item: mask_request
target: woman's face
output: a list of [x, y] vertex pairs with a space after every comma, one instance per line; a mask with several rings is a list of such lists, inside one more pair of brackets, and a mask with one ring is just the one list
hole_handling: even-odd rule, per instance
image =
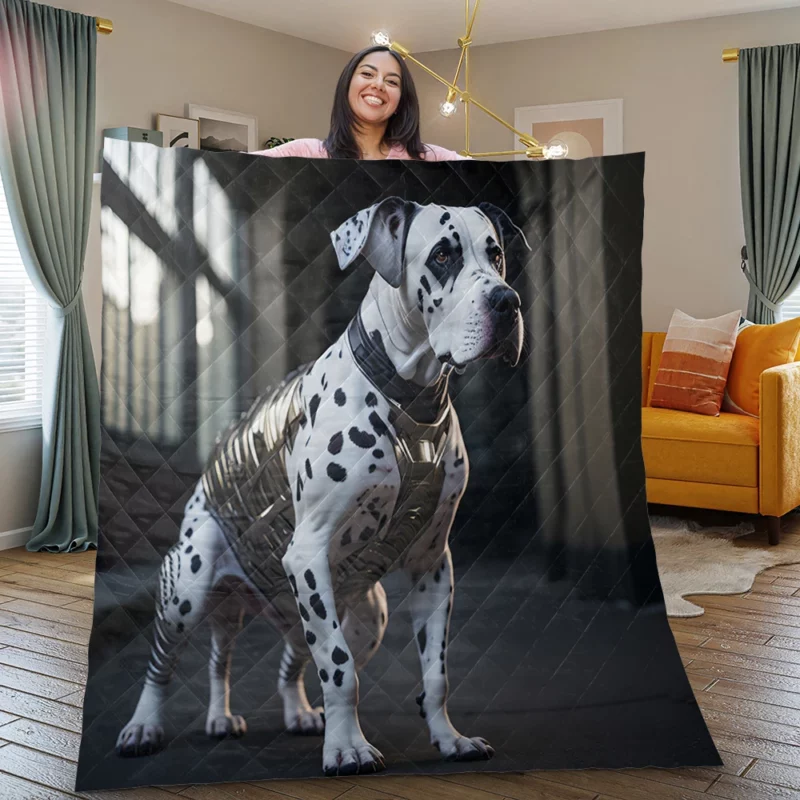
[[354, 74], [349, 88], [348, 97], [351, 109], [360, 121], [370, 124], [378, 124], [386, 122], [396, 112], [402, 92], [400, 68], [393, 55], [387, 52], [378, 51], [366, 55], [359, 64]]

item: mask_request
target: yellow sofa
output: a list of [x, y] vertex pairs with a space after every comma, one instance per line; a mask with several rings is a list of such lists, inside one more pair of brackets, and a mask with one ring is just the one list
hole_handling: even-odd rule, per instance
[[717, 417], [651, 407], [650, 402], [666, 333], [644, 332], [642, 349], [642, 446], [645, 465], [648, 502], [760, 514], [767, 517], [770, 545], [779, 542], [781, 516], [800, 505], [800, 361], [764, 370], [760, 379], [760, 418], [723, 412]]

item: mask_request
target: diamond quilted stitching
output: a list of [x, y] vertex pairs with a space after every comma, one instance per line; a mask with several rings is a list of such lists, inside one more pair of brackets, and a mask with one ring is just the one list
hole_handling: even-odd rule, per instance
[[[643, 160], [637, 156], [558, 163], [455, 163], [315, 161], [161, 150], [133, 144], [127, 151], [128, 177], [106, 165], [102, 204], [158, 257], [162, 272], [155, 323], [140, 324], [108, 297], [104, 311], [101, 521], [96, 610], [79, 777], [81, 789], [156, 783], [317, 776], [320, 743], [286, 736], [275, 682], [283, 644], [265, 620], [247, 618], [233, 659], [233, 706], [250, 708], [250, 733], [242, 740], [212, 743], [202, 735], [207, 688], [208, 628], [203, 623], [181, 658], [166, 714], [175, 739], [166, 752], [147, 759], [120, 760], [113, 753], [113, 741], [136, 701], [152, 635], [152, 613], [160, 559], [175, 540], [184, 509], [218, 429], [297, 365], [314, 359], [343, 332], [364, 294], [370, 271], [363, 264], [338, 272], [328, 236], [347, 217], [387, 196], [398, 195], [423, 204], [470, 205], [487, 201], [505, 209], [523, 228], [530, 251], [515, 242], [507, 255], [510, 283], [521, 295], [527, 330], [524, 358], [516, 371], [485, 362], [452, 381], [451, 394], [460, 418], [473, 472], [451, 536], [456, 577], [450, 643], [451, 716], [486, 733], [498, 750], [492, 769], [709, 763], [715, 757], [667, 629], [647, 524], [639, 437], [641, 248]], [[384, 580], [392, 613], [384, 643], [362, 675], [362, 726], [398, 773], [452, 769], [433, 759], [412, 699], [419, 689], [416, 647], [406, 622], [407, 587], [390, 575]], [[321, 702], [319, 683], [312, 667], [306, 676], [312, 705]], [[663, 731], [659, 736], [637, 736], [643, 714]], [[203, 303], [214, 337], [206, 344], [198, 304]], [[197, 288], [200, 275], [210, 286], [207, 302]]]

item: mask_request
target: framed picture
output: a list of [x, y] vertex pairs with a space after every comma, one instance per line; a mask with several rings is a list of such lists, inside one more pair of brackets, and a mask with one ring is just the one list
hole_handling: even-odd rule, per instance
[[232, 151], [239, 152], [256, 150], [258, 146], [258, 125], [255, 117], [239, 113], [192, 104], [187, 105], [187, 116], [199, 121], [199, 131], [200, 149], [221, 152]]
[[[515, 108], [515, 127], [522, 132], [529, 133], [543, 145], [556, 140], [568, 146], [568, 158], [578, 159], [604, 155], [614, 155], [623, 153], [623, 99], [605, 100]], [[519, 143], [515, 136], [514, 149], [519, 149]], [[518, 160], [527, 158], [523, 155], [514, 157]]]
[[158, 113], [156, 129], [164, 134], [163, 147], [179, 147], [199, 149], [199, 123], [197, 119], [188, 119]]

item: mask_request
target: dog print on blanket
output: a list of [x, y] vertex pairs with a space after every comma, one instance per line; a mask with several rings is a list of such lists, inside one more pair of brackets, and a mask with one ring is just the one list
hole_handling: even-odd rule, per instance
[[[341, 270], [361, 256], [376, 272], [348, 330], [315, 360], [290, 374], [278, 388], [265, 393], [220, 436], [186, 507], [178, 541], [163, 560], [157, 596], [155, 639], [140, 700], [116, 742], [121, 756], [145, 756], [166, 745], [164, 708], [179, 652], [202, 620], [209, 620], [212, 639], [206, 733], [213, 738], [245, 736], [245, 719], [230, 709], [229, 683], [233, 646], [245, 613], [265, 615], [286, 640], [277, 679], [288, 732], [323, 736], [322, 769], [327, 776], [383, 770], [384, 757], [364, 736], [358, 718], [358, 675], [379, 647], [390, 618], [381, 577], [400, 570], [411, 584], [410, 607], [422, 678], [419, 713], [428, 725], [431, 744], [448, 760], [490, 759], [495, 751], [483, 737], [461, 734], [448, 717], [447, 646], [454, 587], [448, 536], [469, 476], [468, 457], [448, 391], [448, 376], [479, 359], [500, 358], [516, 366], [524, 337], [519, 295], [505, 282], [505, 252], [511, 238], [522, 234], [503, 211], [489, 203], [467, 207], [421, 205], [392, 196], [352, 216], [330, 234]], [[303, 674], [312, 660], [321, 682], [325, 707], [310, 707]]]

